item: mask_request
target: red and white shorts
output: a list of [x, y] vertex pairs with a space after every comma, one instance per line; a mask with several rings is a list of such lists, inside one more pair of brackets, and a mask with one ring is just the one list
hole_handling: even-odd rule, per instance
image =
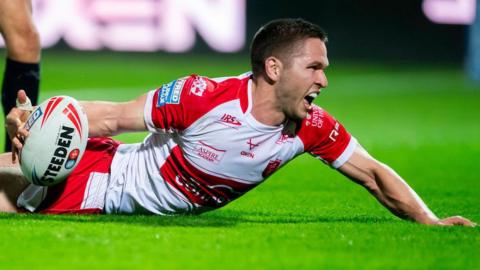
[[86, 151], [78, 165], [65, 181], [54, 186], [46, 187], [36, 186], [32, 184], [27, 187], [18, 198], [17, 205], [21, 210], [26, 210], [32, 212], [59, 214], [73, 213], [82, 214], [102, 213], [105, 202], [105, 195], [108, 183], [110, 172], [110, 166], [119, 143], [110, 138], [90, 138], [87, 143]]

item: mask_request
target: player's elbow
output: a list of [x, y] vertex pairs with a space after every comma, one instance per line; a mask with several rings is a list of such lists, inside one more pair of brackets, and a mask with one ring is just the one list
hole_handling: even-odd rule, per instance
[[364, 186], [367, 190], [373, 194], [377, 194], [381, 192], [381, 175], [385, 165], [375, 160], [372, 164], [371, 163], [366, 173], [367, 177], [364, 178], [366, 179], [362, 182], [362, 186]]
[[374, 194], [376, 194], [380, 192], [380, 188], [378, 184], [377, 183], [374, 178], [371, 178], [367, 180], [362, 182], [361, 185], [371, 193]]

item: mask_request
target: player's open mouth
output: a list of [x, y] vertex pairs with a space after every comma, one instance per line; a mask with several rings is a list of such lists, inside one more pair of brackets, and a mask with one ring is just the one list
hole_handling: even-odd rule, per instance
[[312, 93], [308, 95], [304, 98], [306, 100], [309, 105], [311, 105], [316, 97], [317, 97], [319, 93], [313, 92], [315, 93]]

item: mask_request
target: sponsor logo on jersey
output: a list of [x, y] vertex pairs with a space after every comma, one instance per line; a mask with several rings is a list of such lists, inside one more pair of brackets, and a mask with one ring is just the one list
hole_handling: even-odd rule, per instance
[[157, 107], [160, 107], [166, 104], [180, 104], [181, 94], [185, 81], [185, 79], [178, 79], [180, 80], [175, 80], [169, 83], [162, 86], [159, 90], [158, 92]]
[[251, 138], [245, 143], [247, 143], [249, 147], [249, 151], [242, 151], [241, 150], [240, 155], [246, 157], [251, 158], [253, 159], [255, 155], [253, 152], [251, 152], [254, 148], [258, 147], [260, 143], [254, 143]]
[[209, 145], [202, 141], [199, 141], [200, 145], [197, 146], [195, 150], [196, 150], [197, 155], [203, 159], [213, 163], [217, 164], [222, 160], [226, 150], [221, 150]]
[[[180, 175], [176, 175], [175, 179], [175, 183], [179, 188], [192, 195], [198, 203], [198, 200], [203, 203], [208, 204], [212, 203], [215, 205], [219, 206], [227, 202], [229, 198], [222, 196], [220, 192], [216, 192], [216, 195], [208, 192], [203, 189], [201, 184], [191, 177], [187, 181], [187, 179]], [[212, 188], [212, 186], [208, 186], [208, 188]], [[213, 186], [213, 190], [217, 187]], [[227, 187], [231, 190], [233, 188]]]
[[323, 110], [317, 108], [313, 108], [311, 115], [309, 112], [307, 115], [305, 125], [307, 126], [311, 126], [315, 127], [320, 128], [323, 126], [323, 116], [324, 118]]
[[241, 123], [236, 117], [229, 114], [224, 114], [220, 119], [215, 122], [217, 122], [221, 124], [228, 124], [225, 126], [227, 126], [231, 127], [236, 128], [242, 125]]
[[278, 159], [274, 159], [276, 160], [270, 160], [267, 166], [261, 175], [265, 178], [272, 174], [274, 172], [280, 167], [282, 160]]
[[207, 88], [207, 83], [204, 78], [200, 77], [196, 77], [192, 83], [191, 90], [190, 88], [190, 93], [191, 93], [198, 96], [203, 96], [204, 92]]
[[248, 146], [249, 144], [249, 149], [250, 151], [259, 146], [259, 143], [253, 143], [252, 139], [250, 138], [247, 142]]
[[253, 159], [255, 155], [253, 152], [242, 151], [239, 153], [243, 156], [248, 157]]

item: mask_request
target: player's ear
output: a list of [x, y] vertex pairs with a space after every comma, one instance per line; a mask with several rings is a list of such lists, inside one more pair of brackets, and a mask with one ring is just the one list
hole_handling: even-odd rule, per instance
[[265, 74], [269, 80], [275, 82], [279, 80], [283, 66], [281, 62], [278, 58], [271, 56], [272, 57], [268, 57], [265, 61]]

